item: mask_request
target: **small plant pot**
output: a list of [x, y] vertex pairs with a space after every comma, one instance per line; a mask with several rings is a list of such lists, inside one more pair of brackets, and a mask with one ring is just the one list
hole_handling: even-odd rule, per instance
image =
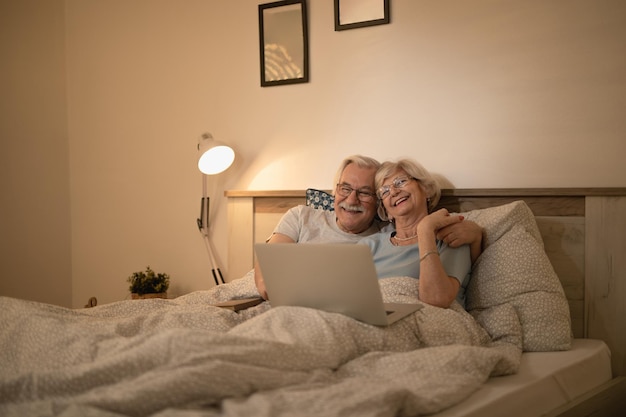
[[149, 293], [143, 294], [131, 293], [131, 298], [134, 299], [147, 299], [158, 298], [167, 299], [167, 292], [164, 292], [160, 293]]
[[129, 282], [129, 291], [131, 294], [132, 299], [161, 298], [167, 298], [167, 291], [169, 287], [169, 275], [165, 273], [156, 273], [148, 266], [145, 271], [136, 272], [127, 278], [127, 282]]

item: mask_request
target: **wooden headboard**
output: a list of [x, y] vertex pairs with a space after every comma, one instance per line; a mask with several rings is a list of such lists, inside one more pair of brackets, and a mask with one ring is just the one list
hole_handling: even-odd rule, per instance
[[[455, 212], [462, 212], [501, 205], [518, 200], [524, 200], [535, 214], [544, 242], [546, 252], [557, 274], [560, 278], [570, 305], [573, 333], [576, 338], [592, 338], [604, 340], [611, 348], [613, 370], [616, 375], [626, 375], [626, 188], [577, 188], [551, 189], [443, 189], [439, 205]], [[242, 277], [252, 268], [254, 259], [253, 243], [265, 241], [284, 213], [293, 206], [305, 203], [305, 190], [289, 190], [285, 191], [225, 191], [228, 201], [229, 244], [227, 276], [231, 279]]]

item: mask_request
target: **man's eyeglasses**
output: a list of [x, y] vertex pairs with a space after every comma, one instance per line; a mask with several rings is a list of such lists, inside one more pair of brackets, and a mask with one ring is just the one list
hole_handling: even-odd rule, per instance
[[405, 187], [408, 183], [410, 181], [414, 179], [413, 177], [401, 176], [394, 179], [390, 185], [384, 185], [380, 187], [377, 191], [379, 199], [383, 200], [388, 196], [389, 196], [391, 191], [391, 187], [398, 189]]
[[359, 201], [365, 202], [369, 202], [375, 199], [376, 195], [372, 192], [353, 188], [349, 185], [344, 183], [339, 183], [336, 187], [336, 193], [343, 197], [349, 197], [354, 190]]

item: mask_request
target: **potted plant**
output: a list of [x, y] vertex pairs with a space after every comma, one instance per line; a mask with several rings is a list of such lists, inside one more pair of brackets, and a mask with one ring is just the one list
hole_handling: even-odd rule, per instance
[[130, 283], [129, 288], [132, 299], [157, 298], [167, 298], [167, 291], [169, 287], [169, 275], [165, 273], [156, 273], [148, 266], [145, 271], [134, 272], [134, 273], [126, 279]]

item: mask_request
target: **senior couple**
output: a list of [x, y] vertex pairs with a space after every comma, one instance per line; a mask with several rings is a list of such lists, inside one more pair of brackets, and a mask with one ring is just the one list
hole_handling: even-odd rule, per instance
[[[277, 225], [267, 243], [355, 243], [368, 245], [371, 249], [379, 278], [406, 276], [416, 278], [420, 300], [426, 303], [443, 308], [449, 307], [456, 298], [464, 306], [465, 291], [472, 263], [481, 254], [482, 232], [480, 226], [457, 215], [452, 215], [445, 209], [433, 211], [440, 197], [440, 189], [430, 173], [418, 163], [409, 159], [380, 163], [373, 158], [355, 155], [344, 159], [335, 176], [334, 211], [322, 210], [302, 205], [290, 209]], [[255, 281], [258, 291], [264, 299], [269, 299], [258, 263], [255, 267]]]

